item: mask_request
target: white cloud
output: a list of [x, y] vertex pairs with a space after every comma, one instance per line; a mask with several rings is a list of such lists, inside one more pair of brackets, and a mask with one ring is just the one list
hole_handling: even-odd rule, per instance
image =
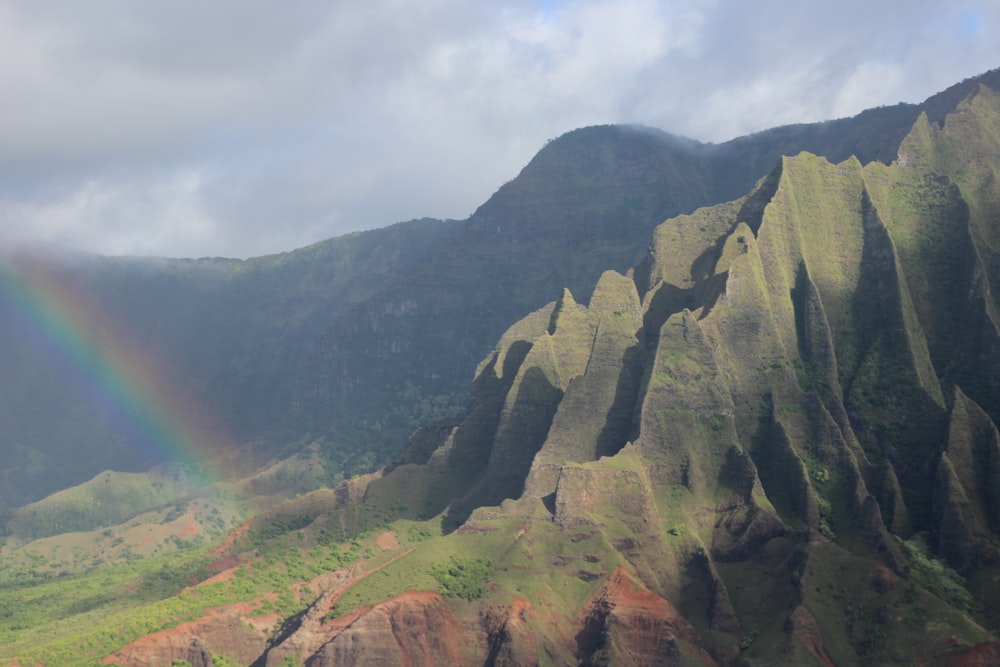
[[802, 68], [776, 73], [763, 73], [750, 81], [738, 82], [720, 88], [712, 93], [702, 102], [695, 104], [700, 111], [690, 123], [696, 135], [717, 140], [722, 140], [776, 126], [798, 122], [809, 122], [824, 119], [822, 100], [801, 92], [810, 89], [811, 67]]
[[219, 231], [212, 219], [205, 215], [201, 200], [202, 175], [196, 170], [157, 175], [154, 183], [132, 182], [122, 179], [88, 180], [63, 196], [36, 202], [2, 201], [3, 214], [0, 220], [0, 242], [11, 243], [28, 240], [56, 247], [83, 248], [105, 254], [156, 254], [165, 246], [181, 249], [188, 248], [195, 253], [199, 247], [217, 243]]
[[871, 106], [919, 100], [965, 77], [1000, 66], [1000, 6], [993, 0], [970, 0], [947, 8], [932, 0], [786, 3], [780, 0], [612, 0], [470, 3], [447, 0], [331, 3], [318, 0], [225, 2], [101, 0], [0, 0], [0, 238], [60, 239], [88, 250], [179, 255], [247, 255], [284, 250], [354, 229], [374, 227], [417, 216], [464, 217], [518, 171], [547, 139], [585, 124], [636, 121], [704, 140], [719, 140], [780, 124], [849, 115]]
[[848, 75], [836, 95], [832, 108], [833, 116], [838, 117], [845, 117], [856, 114], [867, 107], [893, 104], [901, 100], [904, 93], [903, 89], [904, 75], [897, 63], [872, 61], [863, 63]]

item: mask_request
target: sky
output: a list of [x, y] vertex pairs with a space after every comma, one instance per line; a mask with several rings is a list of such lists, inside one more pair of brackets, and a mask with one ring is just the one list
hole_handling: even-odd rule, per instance
[[848, 116], [874, 106], [919, 101], [963, 79], [1000, 66], [1000, 0], [574, 0], [421, 0], [284, 0], [0, 0], [0, 249], [31, 244], [112, 255], [251, 257], [285, 251], [349, 232], [421, 217], [464, 219], [524, 166], [545, 142], [577, 127], [608, 123], [638, 123], [713, 143], [778, 125]]

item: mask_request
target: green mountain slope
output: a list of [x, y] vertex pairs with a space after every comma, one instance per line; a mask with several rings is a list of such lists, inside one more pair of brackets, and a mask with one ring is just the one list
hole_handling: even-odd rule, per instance
[[[118, 664], [624, 664], [972, 664], [1000, 657], [1000, 497], [1000, 341], [994, 285], [1000, 278], [1000, 101], [994, 72], [933, 97], [921, 107], [900, 106], [825, 125], [778, 129], [715, 147], [635, 128], [586, 128], [554, 141], [466, 222], [418, 222], [320, 244], [285, 256], [240, 262], [99, 260], [71, 266], [21, 266], [78, 287], [108, 315], [83, 322], [99, 353], [120, 321], [170, 360], [198, 405], [231, 425], [236, 438], [216, 444], [216, 464], [229, 463], [233, 481], [112, 473], [6, 514], [7, 541], [0, 564], [0, 657], [9, 664], [88, 664], [103, 657]], [[91, 431], [72, 431], [88, 403], [66, 399], [77, 412], [31, 432], [17, 387], [74, 391], [57, 364], [41, 377], [17, 361], [3, 412], [19, 439], [8, 439], [3, 492], [20, 504], [47, 472], [55, 489], [107, 456], [137, 468], [150, 465], [119, 430], [113, 410]], [[316, 487], [387, 457], [395, 438], [423, 420], [392, 466], [329, 489]], [[477, 366], [465, 411], [453, 411], [457, 383], [485, 340], [499, 341]], [[203, 544], [242, 516], [230, 500], [259, 503], [255, 515], [221, 543]], [[157, 550], [138, 555], [125, 543], [156, 525]], [[748, 177], [745, 195], [698, 209]], [[56, 465], [75, 435], [75, 470]], [[58, 532], [78, 528], [70, 559]], [[21, 332], [14, 317], [1, 332], [13, 346]], [[103, 501], [135, 511], [96, 512]], [[779, 157], [811, 142], [822, 150]], [[25, 445], [40, 433], [52, 437], [47, 445]], [[7, 294], [24, 276], [8, 273]], [[41, 349], [31, 363], [53, 363]], [[769, 173], [753, 171], [770, 154]]]
[[333, 318], [414, 270], [434, 247], [455, 230], [453, 224], [424, 220], [338, 238], [290, 253], [244, 261], [215, 259], [187, 260], [75, 257], [71, 258], [17, 257], [0, 267], [0, 350], [6, 374], [0, 386], [0, 506], [15, 506], [88, 479], [104, 469], [138, 472], [186, 451], [188, 464], [221, 457], [217, 467], [247, 474], [273, 457], [294, 454], [322, 417], [295, 411], [296, 382], [316, 354], [315, 345]]
[[[978, 387], [985, 404], [995, 396], [993, 305], [988, 287], [1000, 274], [990, 265], [994, 169], [1000, 162], [1000, 95], [984, 86], [961, 102], [940, 128], [919, 117], [893, 165], [830, 162], [807, 153], [786, 159], [744, 199], [670, 220], [657, 227], [649, 254], [631, 278], [605, 272], [586, 307], [568, 293], [510, 329], [479, 370], [467, 416], [438, 428], [436, 449], [420, 436], [395, 468], [368, 484], [362, 506], [376, 507], [400, 493], [454, 494], [446, 508], [411, 495], [409, 517], [429, 520], [440, 514], [447, 535], [418, 546], [382, 571], [378, 584], [359, 581], [331, 613], [346, 620], [320, 628], [324, 641], [297, 655], [323, 663], [371, 611], [353, 611], [413, 588], [404, 572], [435, 572], [431, 554], [452, 560], [454, 577], [486, 558], [489, 586], [449, 606], [456, 619], [450, 627], [482, 650], [467, 657], [469, 664], [502, 655], [515, 663], [647, 664], [675, 660], [680, 664], [875, 664], [922, 659], [940, 665], [991, 634], [1000, 620], [993, 607], [1000, 559], [996, 495], [998, 442], [995, 416], [962, 388]], [[361, 636], [374, 647], [389, 641], [401, 661], [409, 649], [372, 627]], [[508, 625], [498, 632], [485, 620], [505, 613]], [[963, 145], [976, 145], [975, 159], [956, 159]], [[448, 595], [450, 582], [421, 582]], [[522, 610], [520, 628], [509, 627], [514, 608]], [[979, 323], [978, 330], [956, 325], [955, 319]], [[645, 604], [609, 601], [638, 596]], [[965, 588], [963, 576], [985, 585]]]
[[[424, 220], [336, 239], [290, 253], [244, 261], [105, 258], [65, 262], [35, 261], [29, 271], [43, 274], [57, 293], [70, 285], [87, 322], [74, 324], [98, 339], [120, 331], [158, 365], [162, 392], [187, 396], [188, 421], [210, 422], [244, 450], [239, 459], [259, 466], [314, 442], [323, 452], [329, 480], [371, 469], [391, 459], [412, 430], [429, 419], [457, 413], [476, 364], [505, 329], [523, 313], [539, 308], [564, 286], [579, 295], [590, 294], [603, 270], [625, 271], [643, 258], [652, 229], [666, 218], [740, 196], [770, 171], [780, 156], [807, 150], [839, 162], [854, 153], [863, 161], [890, 160], [921, 109], [937, 122], [978, 84], [1000, 87], [1000, 75], [995, 71], [957, 85], [923, 103], [872, 110], [850, 119], [775, 129], [716, 145], [701, 144], [651, 129], [609, 126], [580, 129], [550, 142], [522, 171], [465, 221], [444, 223]], [[80, 369], [40, 342], [39, 325], [20, 313], [24, 277], [5, 269], [0, 330], [0, 353], [8, 376], [0, 389], [0, 506], [16, 506], [88, 479], [104, 469], [142, 470], [171, 457], [148, 446], [131, 417], [94, 392], [92, 374], [101, 369]]]

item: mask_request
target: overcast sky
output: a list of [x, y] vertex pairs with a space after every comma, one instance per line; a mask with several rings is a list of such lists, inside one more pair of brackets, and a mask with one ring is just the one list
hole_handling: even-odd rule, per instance
[[868, 107], [920, 100], [960, 80], [1000, 66], [1000, 0], [608, 0], [604, 1], [310, 0], [0, 0], [0, 245], [31, 241], [108, 254], [246, 257], [288, 250], [353, 230], [374, 228], [417, 217], [464, 218], [523, 167], [545, 141], [577, 127], [602, 123], [641, 123], [705, 141], [719, 141], [777, 125], [852, 115]]

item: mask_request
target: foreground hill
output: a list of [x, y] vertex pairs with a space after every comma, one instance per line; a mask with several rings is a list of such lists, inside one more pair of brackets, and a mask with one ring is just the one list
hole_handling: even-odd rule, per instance
[[[0, 592], [0, 614], [21, 619], [6, 629], [4, 655], [59, 665], [100, 658], [112, 664], [411, 664], [677, 664], [706, 665], [997, 664], [1000, 621], [1000, 309], [1000, 92], [977, 84], [939, 122], [917, 115], [889, 164], [849, 157], [837, 162], [809, 153], [783, 158], [742, 197], [669, 219], [655, 228], [633, 270], [602, 272], [585, 306], [570, 289], [510, 327], [478, 366], [465, 413], [418, 429], [392, 465], [372, 475], [286, 500], [243, 524], [222, 544], [155, 560], [121, 558], [116, 566], [47, 580], [45, 558], [28, 543], [13, 554], [25, 563]], [[58, 518], [55, 499], [36, 508]], [[69, 599], [53, 605], [56, 585]]]

